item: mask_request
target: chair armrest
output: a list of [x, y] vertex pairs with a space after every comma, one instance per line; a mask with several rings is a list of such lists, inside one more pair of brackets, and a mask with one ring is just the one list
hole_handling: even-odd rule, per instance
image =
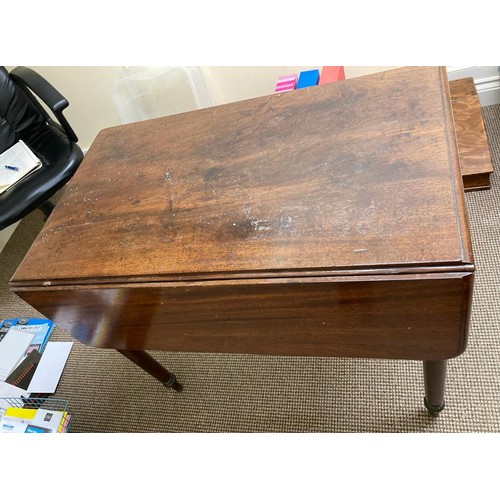
[[[78, 142], [78, 138], [66, 119], [63, 114], [63, 110], [68, 107], [69, 103], [52, 85], [39, 74], [28, 67], [20, 66], [9, 72], [12, 79], [26, 91], [26, 88], [30, 90], [40, 98], [48, 107], [52, 111], [62, 127], [64, 131], [73, 142]], [[35, 104], [41, 111], [49, 122], [54, 122], [42, 107], [36, 101]]]

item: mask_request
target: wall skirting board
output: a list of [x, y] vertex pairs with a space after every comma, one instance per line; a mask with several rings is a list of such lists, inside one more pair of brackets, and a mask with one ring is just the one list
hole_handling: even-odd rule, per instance
[[486, 106], [496, 104], [500, 104], [500, 67], [496, 66], [479, 66], [465, 67], [451, 66], [447, 68], [449, 81], [467, 77], [473, 77], [478, 94], [481, 106]]

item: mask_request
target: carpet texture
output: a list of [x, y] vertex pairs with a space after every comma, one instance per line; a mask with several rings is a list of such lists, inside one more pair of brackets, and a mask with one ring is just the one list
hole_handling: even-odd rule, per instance
[[[422, 362], [358, 359], [149, 352], [165, 366], [175, 373], [184, 386], [182, 394], [169, 390], [115, 351], [88, 347], [75, 341], [55, 396], [67, 400], [74, 419], [71, 429], [73, 433], [202, 432], [237, 432], [414, 433], [435, 432], [448, 433], [483, 432], [496, 433], [500, 430], [500, 105], [482, 108], [494, 166], [491, 190], [465, 193], [474, 253], [477, 268], [468, 348], [462, 356], [449, 361], [446, 394], [446, 408], [438, 418], [430, 417], [423, 405]], [[0, 317], [44, 317], [9, 291], [7, 283], [43, 225], [42, 215], [35, 211], [22, 221], [0, 255]], [[74, 341], [67, 332], [56, 326], [51, 341]]]

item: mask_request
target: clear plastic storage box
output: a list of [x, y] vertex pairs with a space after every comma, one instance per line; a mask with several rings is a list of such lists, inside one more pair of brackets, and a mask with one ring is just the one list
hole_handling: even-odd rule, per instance
[[170, 66], [166, 67], [122, 67], [122, 77], [114, 85], [112, 97], [122, 123], [128, 123], [175, 114], [211, 106], [212, 102], [201, 71], [199, 67]]

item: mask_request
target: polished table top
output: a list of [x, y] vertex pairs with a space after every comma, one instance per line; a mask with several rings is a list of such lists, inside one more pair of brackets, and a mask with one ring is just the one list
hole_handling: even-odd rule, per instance
[[141, 280], [173, 280], [212, 276], [304, 274], [349, 269], [361, 272], [367, 268], [424, 267], [471, 262], [465, 223], [463, 197], [453, 126], [443, 70], [430, 67], [395, 70], [345, 81], [102, 130], [99, 134], [59, 204], [13, 279], [17, 282], [95, 282]]
[[84, 342], [104, 347], [288, 354], [379, 356], [425, 359], [437, 345], [437, 358], [458, 355], [465, 347], [474, 268], [446, 72], [442, 67], [402, 69], [101, 130], [47, 223], [13, 277], [10, 285], [17, 294]]

